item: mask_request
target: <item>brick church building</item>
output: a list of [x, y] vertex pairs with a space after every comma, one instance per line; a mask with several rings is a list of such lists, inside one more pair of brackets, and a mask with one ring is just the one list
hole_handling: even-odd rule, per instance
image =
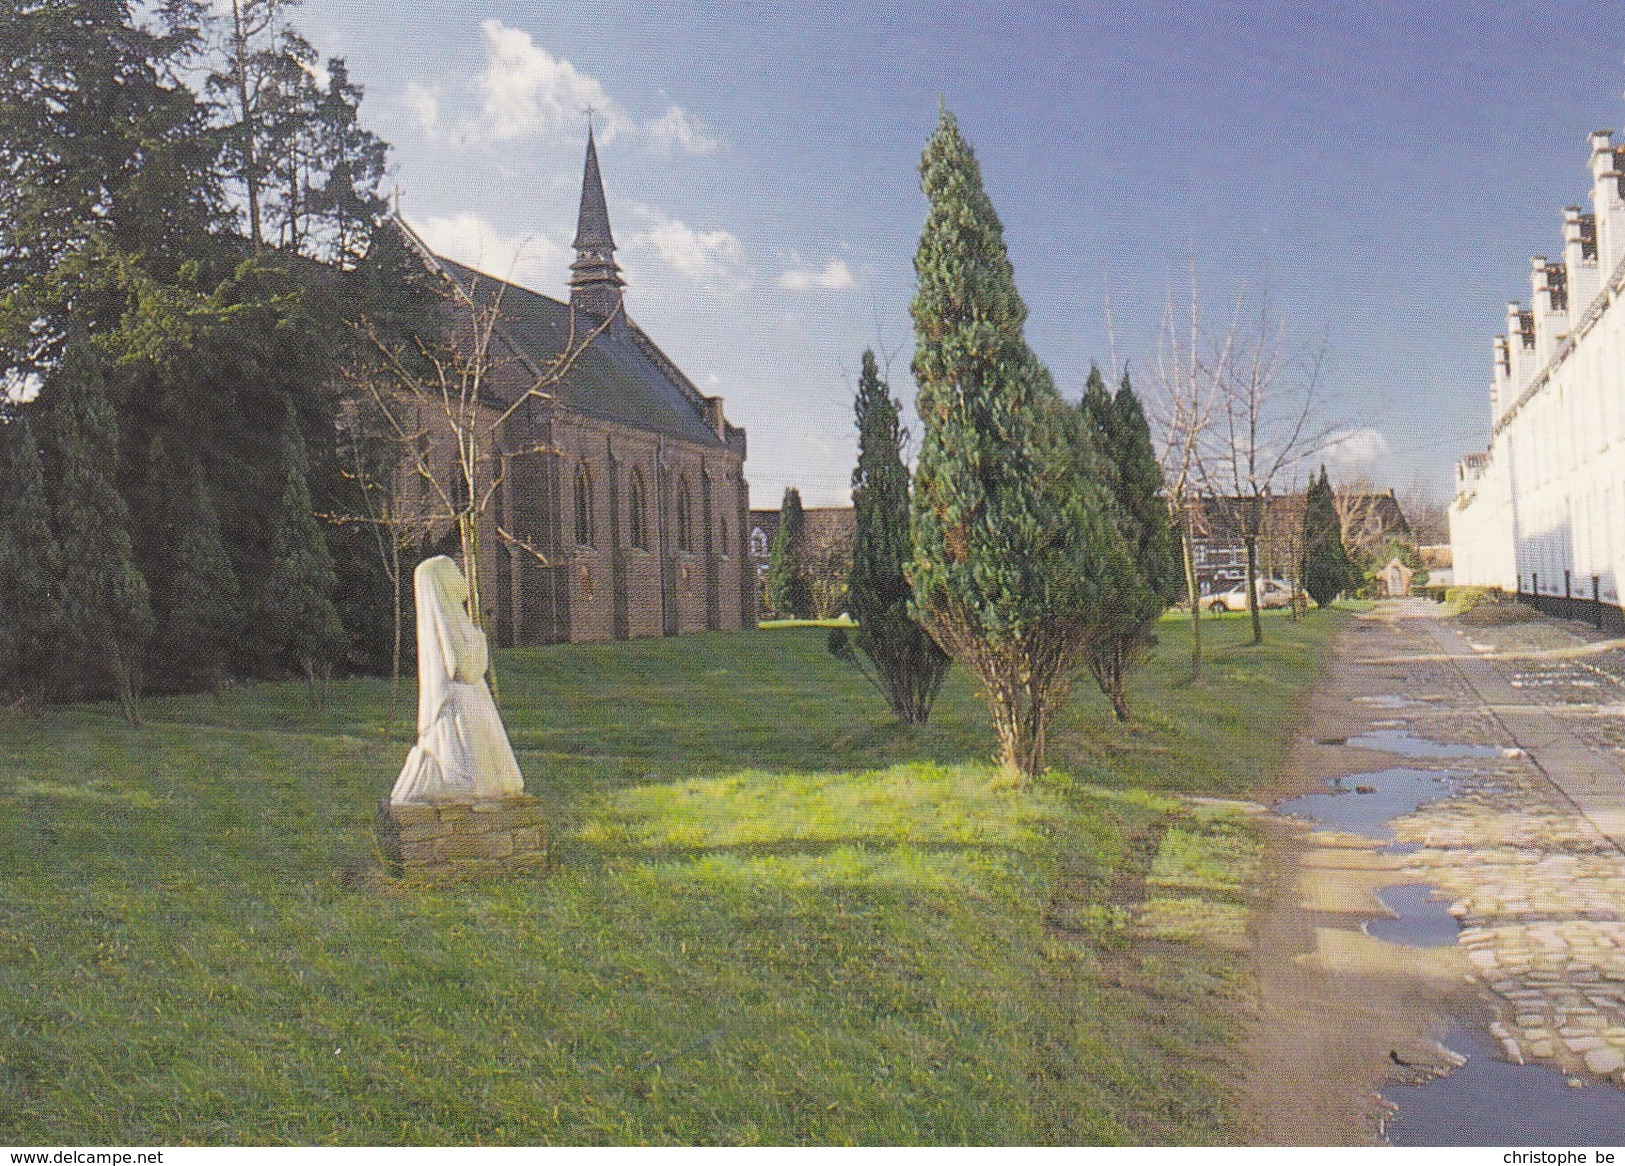
[[496, 645], [593, 641], [753, 627], [757, 618], [755, 570], [747, 549], [748, 487], [744, 475], [746, 432], [725, 420], [721, 398], [704, 395], [628, 314], [594, 143], [590, 127], [567, 303], [435, 255], [401, 222], [408, 243], [432, 270], [496, 313], [488, 396], [479, 407], [489, 420], [488, 463], [480, 469], [481, 489], [493, 491], [481, 518], [481, 582], [488, 626]]

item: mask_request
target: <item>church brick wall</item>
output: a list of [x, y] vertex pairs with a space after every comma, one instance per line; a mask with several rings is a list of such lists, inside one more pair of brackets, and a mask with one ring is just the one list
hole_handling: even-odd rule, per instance
[[[486, 408], [482, 437], [479, 583], [486, 623], [497, 645], [603, 640], [754, 627], [756, 616], [754, 572], [747, 555], [746, 432], [727, 423], [721, 397], [704, 396], [627, 314], [595, 145], [589, 129], [569, 301], [555, 300], [434, 255], [402, 220], [394, 219], [405, 240], [433, 270], [464, 289], [464, 302], [500, 312], [481, 392]], [[450, 466], [456, 442], [444, 422], [425, 431], [440, 460]], [[447, 333], [455, 344], [475, 342], [465, 309], [448, 309]], [[439, 546], [451, 528], [447, 517], [427, 532], [426, 545]], [[427, 515], [446, 506], [427, 496], [417, 503]], [[558, 363], [574, 343], [584, 346]], [[502, 432], [489, 434], [500, 414]]]

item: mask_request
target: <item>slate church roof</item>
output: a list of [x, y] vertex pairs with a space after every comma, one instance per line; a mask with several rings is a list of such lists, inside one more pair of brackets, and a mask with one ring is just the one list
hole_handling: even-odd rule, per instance
[[[719, 445], [723, 443], [704, 418], [702, 395], [637, 325], [627, 320], [626, 327], [600, 330], [571, 364], [562, 381], [547, 390], [573, 410], [636, 428], [704, 444]], [[477, 301], [490, 304], [500, 292], [501, 332], [534, 366], [546, 369], [571, 341], [571, 305], [448, 260], [439, 259], [440, 265], [466, 288], [471, 289]], [[576, 341], [596, 327], [595, 321], [576, 320]]]

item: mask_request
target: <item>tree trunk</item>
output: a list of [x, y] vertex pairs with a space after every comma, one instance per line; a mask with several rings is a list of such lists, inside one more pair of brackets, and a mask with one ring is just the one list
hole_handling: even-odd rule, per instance
[[[486, 636], [489, 650], [489, 633], [484, 622], [480, 591], [478, 532], [476, 515], [469, 509], [458, 515], [458, 525], [463, 561], [464, 574], [468, 589], [467, 611], [473, 624]], [[488, 650], [488, 666], [485, 678], [494, 702], [500, 707], [500, 697], [495, 667], [495, 652]], [[473, 495], [474, 483], [470, 482], [469, 489]]]
[[241, 115], [240, 127], [244, 140], [244, 177], [247, 190], [248, 209], [252, 252], [257, 256], [261, 253], [263, 245], [257, 169], [254, 112], [250, 101], [247, 73], [248, 42], [239, 0], [233, 0], [233, 36], [235, 52], [235, 71]]
[[1202, 670], [1201, 624], [1201, 597], [1199, 593], [1199, 583], [1195, 568], [1191, 535], [1187, 526], [1181, 530], [1181, 545], [1183, 566], [1188, 595], [1191, 605], [1191, 668], [1190, 679], [1193, 684], [1200, 681]]
[[1115, 717], [1119, 723], [1128, 724], [1132, 722], [1132, 714], [1120, 680], [1112, 691], [1108, 693]]
[[1048, 709], [1040, 702], [1028, 700], [1024, 709], [1017, 694], [1007, 693], [998, 696], [991, 702], [995, 729], [999, 740], [998, 762], [1001, 772], [1019, 786], [1025, 786], [1029, 779], [1042, 773], [1044, 768]]
[[1246, 535], [1244, 539], [1247, 554], [1246, 573], [1248, 606], [1253, 630], [1253, 645], [1258, 646], [1263, 644], [1263, 633], [1258, 599], [1257, 576], [1257, 535]]
[[1107, 646], [1094, 648], [1089, 651], [1089, 666], [1098, 686], [1111, 705], [1114, 716], [1119, 723], [1129, 723], [1132, 718], [1126, 695], [1126, 676], [1129, 670], [1132, 648], [1123, 640]]
[[1048, 713], [1047, 707], [1036, 701], [1032, 701], [1029, 705], [1026, 721], [1026, 748], [1023, 771], [1028, 778], [1041, 775], [1044, 769], [1047, 742], [1046, 737]]
[[117, 700], [121, 714], [129, 726], [137, 728], [142, 726], [139, 703], [139, 695], [133, 651], [115, 643], [111, 653]]
[[390, 558], [390, 567], [393, 595], [393, 635], [391, 683], [385, 734], [386, 740], [392, 738], [398, 711], [403, 641], [403, 616], [400, 553], [400, 540], [392, 528], [389, 532], [391, 549]]

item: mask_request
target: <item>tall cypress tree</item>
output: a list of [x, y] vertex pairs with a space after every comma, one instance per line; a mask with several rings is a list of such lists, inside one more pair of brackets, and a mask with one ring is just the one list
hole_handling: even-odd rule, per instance
[[46, 425], [55, 530], [63, 559], [64, 607], [73, 647], [72, 661], [81, 676], [101, 676], [110, 681], [123, 716], [132, 726], [140, 724], [141, 659], [153, 625], [148, 584], [137, 567], [133, 553], [128, 509], [109, 472], [119, 446], [118, 431], [100, 368], [83, 340], [73, 338], [40, 399]]
[[[849, 610], [859, 625], [854, 640], [874, 667], [873, 681], [903, 724], [925, 724], [952, 660], [908, 612], [912, 591], [905, 572], [911, 556], [909, 476], [902, 458], [902, 429], [897, 405], [880, 376], [873, 351], [865, 350], [854, 410], [859, 434], [858, 460], [852, 477], [855, 530], [848, 592]], [[837, 628], [832, 634], [831, 647], [856, 665], [856, 657], [841, 649], [846, 636]]]
[[777, 614], [798, 619], [810, 619], [813, 614], [812, 594], [809, 586], [804, 512], [798, 488], [790, 487], [785, 492], [781, 506], [779, 522], [770, 550], [768, 578], [769, 602]]
[[260, 617], [272, 644], [305, 674], [314, 707], [324, 705], [333, 667], [343, 648], [344, 630], [331, 600], [336, 581], [332, 559], [312, 508], [306, 477], [308, 463], [305, 444], [291, 403], [287, 408], [282, 426], [283, 484], [270, 536], [270, 560], [257, 597]]
[[1312, 480], [1305, 497], [1302, 542], [1303, 551], [1302, 576], [1304, 588], [1317, 605], [1324, 607], [1340, 593], [1357, 586], [1361, 576], [1342, 543], [1340, 520], [1336, 511], [1335, 498], [1326, 470], [1323, 465], [1318, 480]]
[[0, 687], [0, 693], [6, 700], [19, 699], [31, 707], [42, 703], [51, 690], [66, 631], [61, 554], [52, 525], [40, 456], [31, 423], [25, 415], [0, 426], [0, 598]]
[[1081, 408], [1085, 429], [1103, 455], [1114, 500], [1115, 520], [1126, 554], [1118, 563], [1118, 576], [1104, 596], [1102, 618], [1089, 644], [1089, 666], [1120, 722], [1132, 719], [1125, 688], [1128, 673], [1143, 659], [1153, 642], [1154, 625], [1181, 590], [1179, 544], [1162, 495], [1164, 480], [1151, 443], [1149, 429], [1126, 369], [1115, 398], [1108, 395], [1098, 369], [1092, 367]]
[[216, 690], [229, 667], [228, 657], [244, 626], [239, 586], [222, 540], [219, 518], [197, 461], [184, 455], [172, 456], [162, 437], [154, 441], [148, 460], [149, 489], [166, 495], [167, 505], [158, 511], [156, 527], [148, 532], [155, 627], [151, 655], [154, 673], [172, 684], [186, 686], [199, 683]]
[[922, 188], [930, 204], [915, 261], [919, 289], [911, 305], [916, 341], [913, 363], [923, 435], [913, 494], [913, 559], [910, 571], [916, 611], [938, 644], [975, 673], [991, 708], [1003, 770], [1019, 779], [1042, 771], [1049, 716], [1069, 692], [1100, 609], [1108, 561], [1117, 539], [1097, 465], [1080, 455], [1076, 414], [1062, 404], [1049, 373], [1023, 340], [1026, 309], [1016, 288], [999, 220], [983, 187], [979, 167], [953, 116], [944, 109], [921, 160]]

